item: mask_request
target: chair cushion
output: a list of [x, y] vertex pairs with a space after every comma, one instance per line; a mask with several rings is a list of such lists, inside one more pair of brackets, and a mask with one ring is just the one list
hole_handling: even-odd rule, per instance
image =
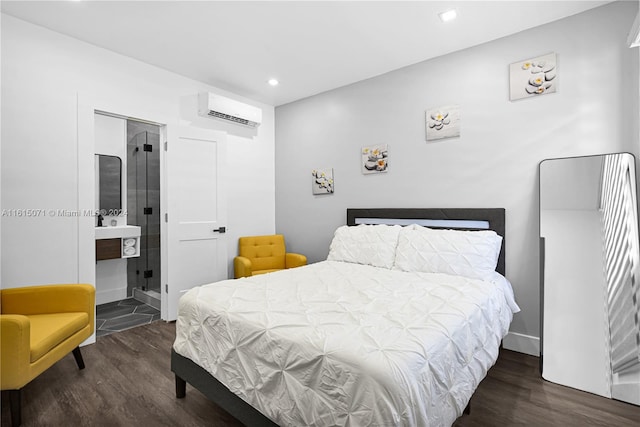
[[239, 255], [251, 260], [253, 274], [257, 271], [266, 270], [285, 269], [285, 255], [286, 249], [283, 235], [266, 235], [264, 236], [251, 236], [239, 238]]
[[27, 316], [30, 322], [30, 360], [32, 364], [56, 346], [89, 324], [89, 317], [87, 313], [81, 312], [72, 312], [68, 313], [63, 313], [32, 315]]

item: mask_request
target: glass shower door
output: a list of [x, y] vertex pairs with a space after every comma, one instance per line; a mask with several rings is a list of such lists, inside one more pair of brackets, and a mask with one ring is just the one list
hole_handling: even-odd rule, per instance
[[[160, 143], [159, 133], [147, 129], [137, 133], [128, 140], [127, 153], [128, 158], [127, 167], [127, 194], [128, 224], [141, 226], [140, 256], [128, 259], [128, 285], [132, 294], [136, 297], [135, 289], [154, 299], [160, 300]], [[138, 123], [131, 125], [136, 128], [155, 126]]]

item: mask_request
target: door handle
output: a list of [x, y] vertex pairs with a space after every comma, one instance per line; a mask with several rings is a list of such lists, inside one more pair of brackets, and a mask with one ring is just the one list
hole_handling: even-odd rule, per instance
[[217, 232], [222, 234], [226, 232], [226, 227], [222, 227], [212, 230], [213, 232]]

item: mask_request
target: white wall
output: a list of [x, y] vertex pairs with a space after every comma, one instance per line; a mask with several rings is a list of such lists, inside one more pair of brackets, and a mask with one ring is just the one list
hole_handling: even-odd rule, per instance
[[[587, 210], [552, 209], [541, 211], [542, 225], [540, 234], [546, 238], [545, 245], [544, 336], [544, 354], [543, 377], [549, 381], [610, 397], [611, 365], [608, 346], [609, 336], [604, 326], [609, 324], [606, 314], [606, 282], [602, 257], [603, 247], [601, 228], [601, 214], [597, 209]], [[571, 252], [577, 256], [567, 257]]]
[[569, 210], [597, 210], [600, 206], [600, 190], [602, 178], [602, 171], [604, 156], [575, 157], [570, 160], [563, 159], [559, 160], [553, 159], [541, 162], [540, 167], [540, 209]]
[[[492, 42], [434, 59], [277, 108], [276, 113], [276, 230], [286, 236], [288, 249], [306, 254], [311, 262], [325, 259], [334, 229], [344, 223], [347, 207], [506, 207], [506, 274], [513, 284], [522, 312], [515, 316], [511, 330], [535, 343], [539, 336], [538, 191], [538, 165], [541, 159], [625, 151], [638, 154], [638, 51], [625, 46], [627, 35], [638, 8], [637, 2], [618, 2]], [[556, 51], [558, 60], [558, 92], [531, 99], [509, 102], [508, 67], [510, 63], [542, 55]], [[461, 110], [461, 137], [425, 143], [425, 109], [458, 103]], [[360, 171], [360, 149], [365, 145], [389, 143], [389, 173], [363, 176]], [[335, 191], [334, 195], [312, 196], [310, 170], [320, 167], [334, 167]]]
[[[58, 210], [77, 211], [81, 203], [78, 190], [85, 184], [78, 181], [78, 172], [88, 166], [78, 163], [79, 153], [88, 147], [78, 147], [78, 99], [89, 99], [100, 110], [166, 123], [181, 124], [224, 131], [229, 134], [227, 151], [228, 177], [228, 229], [227, 238], [229, 261], [237, 252], [237, 236], [253, 233], [273, 233], [275, 228], [274, 203], [274, 110], [272, 106], [261, 104], [62, 35], [2, 14], [2, 71], [2, 104], [1, 201], [3, 209], [15, 209], [17, 213], [27, 209], [41, 209], [36, 216], [4, 216], [1, 221], [2, 287], [13, 287], [32, 284], [78, 282], [83, 272], [94, 268], [80, 249], [94, 242], [78, 241], [88, 223], [83, 218], [63, 216]], [[256, 131], [197, 116], [197, 92], [212, 91], [261, 107], [263, 111], [263, 123]]]

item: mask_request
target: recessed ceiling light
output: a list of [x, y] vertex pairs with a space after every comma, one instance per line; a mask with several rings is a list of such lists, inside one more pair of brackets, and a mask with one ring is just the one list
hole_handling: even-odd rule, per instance
[[447, 22], [452, 20], [456, 18], [457, 17], [457, 13], [456, 9], [452, 9], [447, 11], [439, 13], [438, 15], [442, 22]]
[[268, 80], [268, 84], [272, 86], [276, 86], [280, 83], [279, 82], [277, 79], [273, 78], [272, 78]]

